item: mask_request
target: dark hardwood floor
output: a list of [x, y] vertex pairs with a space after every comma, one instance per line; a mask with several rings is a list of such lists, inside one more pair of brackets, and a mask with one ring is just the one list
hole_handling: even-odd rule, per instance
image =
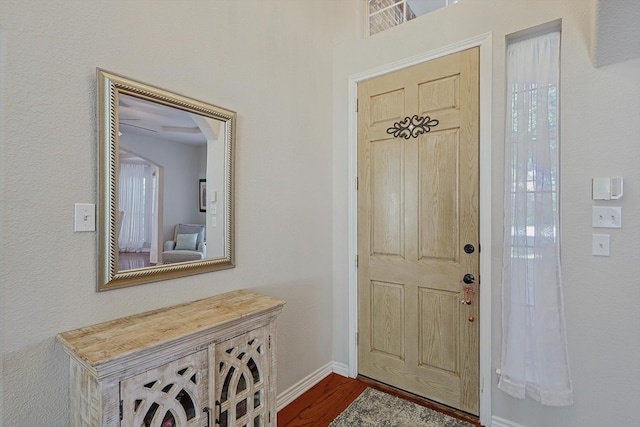
[[140, 252], [136, 253], [132, 252], [119, 252], [118, 261], [118, 270], [128, 270], [132, 269], [148, 267], [155, 264], [150, 264], [150, 256], [149, 252]]
[[359, 396], [368, 387], [374, 388], [457, 418], [464, 420], [480, 427], [477, 417], [455, 410], [451, 408], [376, 382], [364, 377], [359, 377], [355, 379], [347, 378], [337, 374], [331, 374], [325, 378], [298, 398], [278, 412], [277, 427], [327, 426]]

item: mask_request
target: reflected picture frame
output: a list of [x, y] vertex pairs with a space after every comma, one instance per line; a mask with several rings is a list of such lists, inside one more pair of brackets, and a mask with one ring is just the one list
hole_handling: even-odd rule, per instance
[[206, 179], [200, 179], [199, 182], [199, 211], [201, 212], [205, 212], [207, 211], [206, 206]]

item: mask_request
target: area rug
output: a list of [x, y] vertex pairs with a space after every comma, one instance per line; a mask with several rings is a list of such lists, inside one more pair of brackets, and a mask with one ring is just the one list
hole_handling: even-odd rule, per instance
[[330, 427], [374, 426], [378, 427], [473, 427], [473, 425], [464, 421], [456, 419], [441, 413], [374, 389], [368, 387], [356, 400], [331, 423]]

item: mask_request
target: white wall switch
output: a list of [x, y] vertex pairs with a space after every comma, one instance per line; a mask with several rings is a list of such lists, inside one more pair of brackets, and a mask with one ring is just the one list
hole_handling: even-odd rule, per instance
[[74, 231], [77, 232], [95, 231], [95, 204], [91, 204], [75, 203], [75, 212]]
[[592, 234], [592, 255], [599, 256], [610, 256], [610, 235], [602, 234]]
[[593, 206], [592, 217], [592, 227], [603, 228], [621, 228], [621, 207]]

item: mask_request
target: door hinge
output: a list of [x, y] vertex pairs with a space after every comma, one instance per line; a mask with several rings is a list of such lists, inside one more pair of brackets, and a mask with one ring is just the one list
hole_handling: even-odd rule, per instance
[[359, 257], [357, 254], [355, 257], [355, 268], [357, 269], [359, 265]]
[[356, 192], [359, 188], [359, 179], [357, 176], [355, 179], [355, 186]]
[[356, 99], [356, 112], [360, 111], [359, 110], [359, 99]]
[[355, 336], [356, 345], [359, 345], [359, 332], [357, 332], [356, 331]]
[[120, 420], [123, 420], [123, 400], [120, 400], [119, 405], [119, 410]]
[[271, 411], [269, 411], [268, 414], [268, 422], [270, 425], [271, 421]]
[[268, 340], [268, 347], [271, 348], [271, 335], [269, 335]]

